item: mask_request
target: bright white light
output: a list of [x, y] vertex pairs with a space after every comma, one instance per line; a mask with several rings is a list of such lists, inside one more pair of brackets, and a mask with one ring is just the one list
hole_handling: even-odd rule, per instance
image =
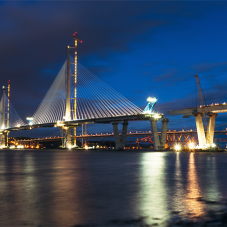
[[57, 121], [57, 126], [63, 126], [65, 124], [63, 122], [59, 121]]
[[215, 146], [216, 148], [216, 144], [213, 143], [211, 146], [214, 148]]
[[85, 148], [87, 151], [89, 147], [86, 145], [85, 144]]
[[0, 128], [4, 130], [6, 128], [3, 126]]
[[18, 124], [17, 123], [16, 127], [20, 127], [22, 125]]
[[154, 118], [157, 119], [161, 118], [161, 115], [157, 114], [154, 114]]
[[16, 147], [13, 145], [9, 147], [11, 148], [9, 149], [14, 149]]
[[70, 145], [68, 145], [67, 148], [70, 149], [73, 147]]
[[192, 149], [196, 148], [195, 147], [195, 144], [191, 142], [189, 144], [189, 148]]
[[149, 102], [153, 102], [151, 103], [157, 102], [157, 99], [154, 97], [148, 97], [147, 100]]
[[178, 144], [177, 143], [174, 147], [174, 148], [176, 151], [180, 151], [181, 150], [181, 146]]
[[33, 125], [33, 123], [31, 122], [29, 122], [29, 125]]
[[24, 145], [18, 145], [17, 148], [19, 149], [23, 149], [24, 147]]

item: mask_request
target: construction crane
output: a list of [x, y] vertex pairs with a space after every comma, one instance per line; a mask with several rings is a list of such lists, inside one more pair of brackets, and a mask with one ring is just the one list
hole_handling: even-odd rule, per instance
[[[200, 104], [200, 106], [202, 110], [202, 116], [204, 124], [204, 129], [206, 133], [208, 128], [208, 127], [205, 110], [204, 100], [202, 90], [199, 79], [197, 75], [195, 75], [196, 82], [198, 93]], [[206, 140], [208, 144], [210, 144], [209, 137], [210, 136], [206, 136]]]

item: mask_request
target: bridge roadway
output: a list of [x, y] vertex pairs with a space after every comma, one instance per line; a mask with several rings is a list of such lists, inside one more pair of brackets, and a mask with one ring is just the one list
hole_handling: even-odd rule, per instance
[[197, 107], [193, 108], [190, 108], [178, 110], [170, 110], [169, 113], [171, 115], [183, 115], [183, 117], [187, 117], [192, 116], [199, 113], [205, 113], [209, 115], [212, 114], [222, 113], [226, 113], [227, 111], [227, 103], [220, 104], [216, 103], [217, 104], [212, 104], [204, 106]]
[[83, 124], [89, 124], [98, 123], [109, 124], [113, 122], [133, 121], [140, 120], [150, 120], [152, 116], [153, 115], [143, 114], [136, 114], [134, 115], [126, 115], [111, 117], [100, 118], [82, 119], [75, 120], [69, 121], [61, 121], [50, 123], [36, 124], [28, 125], [30, 124], [25, 125], [8, 128], [5, 130], [9, 131], [26, 130], [27, 130], [35, 128], [48, 127], [63, 127], [61, 126], [70, 127], [75, 127], [80, 126]]
[[[145, 114], [137, 113], [139, 114], [127, 115], [123, 115], [111, 117], [96, 118], [86, 119], [80, 119], [69, 121], [59, 121], [50, 123], [36, 124], [31, 124], [14, 127], [8, 128], [1, 131], [3, 134], [8, 135], [8, 132], [12, 131], [25, 130], [44, 127], [58, 127], [64, 129], [66, 134], [64, 143], [67, 145], [64, 147], [72, 147], [67, 144], [69, 141], [71, 145], [71, 139], [76, 137], [71, 135], [71, 131], [70, 128], [74, 128], [83, 124], [92, 124], [97, 123], [108, 124], [112, 123], [113, 127], [113, 134], [115, 142], [115, 146], [117, 150], [122, 150], [125, 145], [127, 133], [128, 121], [136, 121], [141, 120], [146, 121], [150, 121], [154, 144], [155, 150], [164, 150], [165, 146], [168, 119], [164, 117], [164, 114], [150, 113], [152, 114]], [[161, 136], [159, 137], [156, 124], [157, 120], [162, 122]], [[123, 127], [122, 128], [122, 132], [120, 135], [118, 128], [118, 123], [122, 123]]]
[[[79, 139], [83, 138], [84, 139], [89, 139], [108, 138], [114, 138], [114, 133], [102, 133], [100, 134], [95, 134], [79, 135], [76, 137]], [[180, 131], [172, 130], [173, 131], [169, 130], [167, 132], [167, 137], [173, 135], [178, 136], [182, 135], [186, 135], [197, 136], [197, 131], [190, 130], [184, 131], [185, 130]], [[28, 141], [26, 142], [34, 141], [38, 142], [45, 141], [55, 141], [63, 138], [65, 137], [56, 136], [55, 137], [51, 137], [37, 138], [31, 139], [17, 140], [17, 142]], [[132, 132], [127, 133], [127, 137], [137, 137], [148, 136], [152, 136], [152, 132], [150, 131], [148, 132], [138, 132], [130, 133]], [[222, 130], [224, 131], [215, 131], [215, 135], [227, 135], [227, 130]], [[158, 133], [161, 134], [161, 132]]]

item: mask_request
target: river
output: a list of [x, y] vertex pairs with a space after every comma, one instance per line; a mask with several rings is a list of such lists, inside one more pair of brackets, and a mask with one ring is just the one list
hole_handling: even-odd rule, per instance
[[223, 226], [227, 224], [227, 153], [186, 153], [137, 151], [135, 152], [129, 151], [120, 152], [114, 151], [77, 151], [55, 150], [1, 150], [0, 155], [0, 226], [7, 226], [129, 226], [181, 226], [185, 225], [196, 226], [200, 225]]

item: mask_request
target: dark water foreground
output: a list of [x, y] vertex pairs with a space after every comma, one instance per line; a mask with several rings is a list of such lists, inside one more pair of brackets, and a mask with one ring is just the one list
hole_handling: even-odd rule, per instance
[[81, 151], [46, 150], [28, 151], [6, 151], [0, 151], [0, 226], [135, 226], [227, 226], [227, 153], [199, 153], [140, 152], [91, 151], [87, 152]]

